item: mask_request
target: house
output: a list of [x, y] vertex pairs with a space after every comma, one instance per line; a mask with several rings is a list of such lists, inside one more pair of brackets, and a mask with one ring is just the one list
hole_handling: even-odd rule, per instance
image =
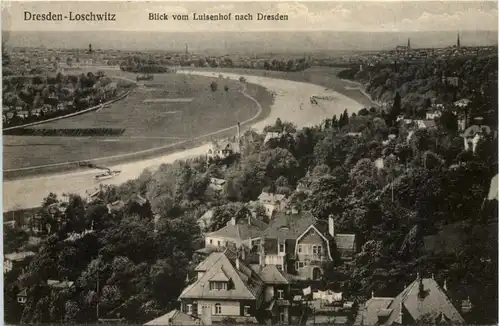
[[25, 251], [27, 252], [18, 252], [7, 254], [5, 254], [4, 261], [4, 273], [6, 273], [16, 268], [22, 267], [26, 265], [30, 259], [36, 255], [35, 253], [30, 251]]
[[421, 278], [417, 275], [417, 279], [394, 298], [386, 297], [381, 298], [377, 297], [372, 293], [372, 297], [365, 304], [363, 314], [362, 325], [410, 325], [419, 322], [423, 324], [428, 324], [465, 325], [465, 321], [447, 296], [445, 286], [441, 287], [433, 278]]
[[230, 156], [241, 152], [241, 127], [239, 121], [237, 124], [237, 133], [233, 141], [227, 140], [216, 142], [211, 142], [207, 151], [206, 155], [208, 161], [216, 159], [224, 159]]
[[226, 226], [216, 231], [205, 234], [205, 247], [220, 247], [227, 248], [229, 244], [234, 244], [238, 248], [243, 245], [250, 249], [252, 241], [259, 238], [267, 227], [267, 224], [249, 215], [247, 218], [238, 220], [234, 217], [229, 221], [228, 221]]
[[437, 126], [434, 120], [416, 120], [418, 130], [419, 129], [425, 129], [429, 130], [433, 129], [437, 129]]
[[269, 131], [265, 133], [264, 144], [265, 144], [271, 140], [272, 139], [280, 139], [284, 134], [282, 132], [276, 131]]
[[464, 139], [464, 148], [466, 151], [471, 149], [474, 154], [476, 149], [476, 148], [480, 141], [488, 135], [492, 135], [492, 131], [490, 127], [486, 125], [472, 125], [463, 132], [462, 136]]
[[291, 295], [292, 295], [290, 287], [291, 282], [290, 275], [288, 275], [274, 265], [264, 265], [262, 259], [259, 264], [253, 264], [249, 266], [259, 275], [265, 285], [264, 296], [264, 309], [268, 319], [274, 324], [278, 323], [283, 324], [287, 324], [291, 322], [290, 317], [289, 308], [291, 305]]
[[272, 220], [268, 228], [260, 239], [256, 239], [253, 243], [259, 243], [263, 250], [264, 260], [266, 265], [275, 265], [279, 269], [291, 274], [296, 274], [299, 279], [319, 279], [322, 274], [322, 263], [333, 260], [334, 252], [334, 247], [344, 260], [350, 259], [357, 249], [356, 238], [354, 234], [335, 234], [334, 218], [330, 217], [327, 222], [316, 219], [310, 212], [296, 212], [289, 212], [281, 214]]
[[20, 291], [17, 295], [17, 302], [20, 304], [25, 304], [27, 301], [27, 290], [25, 287], [24, 289]]
[[287, 200], [286, 195], [280, 194], [275, 194], [266, 192], [262, 192], [258, 197], [258, 201], [265, 207], [266, 215], [270, 218], [276, 213], [280, 212], [284, 210], [287, 204]]
[[197, 279], [185, 288], [179, 297], [181, 304], [180, 311], [188, 315], [197, 317], [203, 315], [202, 307], [208, 307], [212, 323], [219, 323], [230, 318], [234, 324], [257, 324], [256, 313], [260, 311], [264, 303], [264, 291], [265, 285], [259, 275], [246, 264], [244, 257], [226, 248], [225, 252], [213, 252], [195, 268]]

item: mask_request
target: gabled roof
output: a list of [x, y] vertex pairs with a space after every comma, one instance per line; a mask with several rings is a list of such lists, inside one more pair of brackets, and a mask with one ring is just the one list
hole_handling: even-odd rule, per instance
[[397, 297], [393, 299], [387, 307], [381, 307], [377, 313], [382, 309], [389, 309], [391, 311], [387, 319], [382, 325], [393, 325], [399, 317], [402, 309], [415, 321], [421, 319], [424, 315], [434, 319], [441, 317], [447, 320], [453, 324], [465, 324], [464, 319], [453, 305], [447, 296], [434, 279], [425, 278], [421, 280], [423, 285], [424, 293], [423, 297], [419, 293], [419, 289], [420, 279], [418, 278], [401, 292]]
[[230, 222], [224, 227], [216, 231], [207, 234], [206, 237], [215, 237], [228, 238], [242, 240], [252, 239], [260, 236], [267, 226], [267, 224], [256, 219], [251, 217], [243, 219], [235, 223], [234, 225]]
[[317, 221], [311, 213], [306, 211], [302, 211], [294, 214], [290, 214], [280, 213], [271, 221], [269, 226], [266, 230], [264, 236], [270, 238], [277, 238], [283, 240], [289, 239], [295, 241], [310, 225], [315, 223]]
[[[193, 298], [239, 300], [255, 300], [263, 289], [264, 284], [258, 275], [242, 261], [238, 261], [239, 269], [236, 268], [236, 264], [237, 255], [229, 250], [222, 252], [214, 252], [203, 262], [195, 269], [199, 271], [206, 269], [205, 273], [183, 291], [179, 298]], [[222, 290], [212, 291], [209, 284], [210, 280], [218, 274], [222, 268], [225, 274], [231, 281], [231, 287], [227, 290]]]
[[19, 297], [27, 297], [27, 289], [25, 288], [21, 290], [17, 295]]
[[290, 281], [285, 274], [281, 271], [274, 265], [265, 265], [258, 273], [259, 275], [265, 284], [290, 284]]
[[184, 313], [176, 309], [166, 314], [144, 324], [146, 326], [157, 326], [178, 325], [202, 325], [200, 319], [194, 317]]

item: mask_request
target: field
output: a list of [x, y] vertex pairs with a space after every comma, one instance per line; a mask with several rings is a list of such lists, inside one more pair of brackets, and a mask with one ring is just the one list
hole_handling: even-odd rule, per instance
[[[259, 112], [255, 102], [237, 90], [241, 86], [237, 81], [180, 74], [155, 75], [154, 81], [141, 82], [133, 92], [126, 98], [100, 110], [73, 117], [31, 127], [35, 134], [54, 135], [56, 136], [4, 136], [4, 170], [8, 170], [118, 155], [158, 147], [162, 147], [185, 141], [229, 127], [253, 117]], [[272, 96], [261, 86], [248, 84], [245, 92], [259, 102], [263, 108], [262, 117], [267, 113], [272, 102]], [[87, 136], [92, 129], [99, 130], [125, 130], [117, 136], [110, 133], [108, 137], [100, 131], [101, 136]], [[135, 75], [115, 70], [114, 74], [135, 80]], [[217, 81], [218, 88], [214, 93], [210, 87], [211, 81]], [[67, 129], [75, 129], [74, 136], [65, 136], [72, 133]], [[230, 132], [235, 134], [236, 128]], [[223, 89], [227, 84], [228, 90]]]
[[[247, 75], [261, 76], [266, 77], [283, 79], [301, 82], [305, 82], [323, 86], [330, 89], [334, 90], [339, 93], [353, 99], [367, 108], [377, 105], [368, 98], [359, 90], [359, 86], [356, 83], [340, 79], [336, 74], [345, 68], [323, 67], [318, 67], [314, 66], [304, 71], [296, 72], [292, 72], [270, 71], [253, 69], [237, 68], [218, 68], [213, 71], [218, 71], [238, 74], [239, 73]], [[201, 70], [209, 70], [204, 68]]]

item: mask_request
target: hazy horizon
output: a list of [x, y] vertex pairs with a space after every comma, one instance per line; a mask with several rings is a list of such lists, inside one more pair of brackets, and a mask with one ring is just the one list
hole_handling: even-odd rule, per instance
[[[409, 37], [413, 48], [435, 48], [451, 46], [456, 43], [457, 33], [453, 31], [401, 32], [317, 31], [302, 31], [298, 32], [284, 31], [248, 31], [242, 32], [214, 31], [202, 33], [196, 32], [177, 32], [159, 31], [155, 32], [133, 31], [104, 31], [96, 33], [89, 31], [3, 31], [2, 38], [6, 45], [12, 47], [46, 47], [67, 49], [86, 48], [90, 42], [94, 49], [119, 50], [139, 51], [144, 50], [184, 51], [187, 43], [190, 52], [203, 52], [207, 51], [218, 52], [249, 53], [256, 52], [298, 52], [337, 51], [373, 51], [391, 49], [398, 45], [406, 45]], [[497, 33], [493, 31], [461, 31], [460, 36], [462, 46], [483, 46], [498, 45]]]

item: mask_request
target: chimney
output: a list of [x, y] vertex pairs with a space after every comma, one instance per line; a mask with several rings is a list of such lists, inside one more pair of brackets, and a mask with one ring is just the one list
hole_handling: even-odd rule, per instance
[[447, 290], [448, 292], [447, 285], [446, 279], [444, 281], [443, 288], [446, 292]]
[[374, 298], [374, 291], [371, 292], [371, 297]]
[[333, 237], [335, 236], [334, 225], [334, 220], [333, 215], [329, 215], [328, 222], [328, 228], [329, 234]]
[[423, 298], [425, 294], [423, 282], [423, 280], [421, 277], [419, 280], [419, 293], [418, 291], [419, 297]]
[[251, 225], [251, 221], [252, 215], [250, 212], [247, 217], [248, 223], [248, 225]]
[[238, 256], [236, 259], [236, 268], [239, 272], [240, 268], [240, 260]]
[[231, 219], [228, 223], [228, 225], [236, 225], [236, 219], [233, 215], [233, 217], [231, 217]]

